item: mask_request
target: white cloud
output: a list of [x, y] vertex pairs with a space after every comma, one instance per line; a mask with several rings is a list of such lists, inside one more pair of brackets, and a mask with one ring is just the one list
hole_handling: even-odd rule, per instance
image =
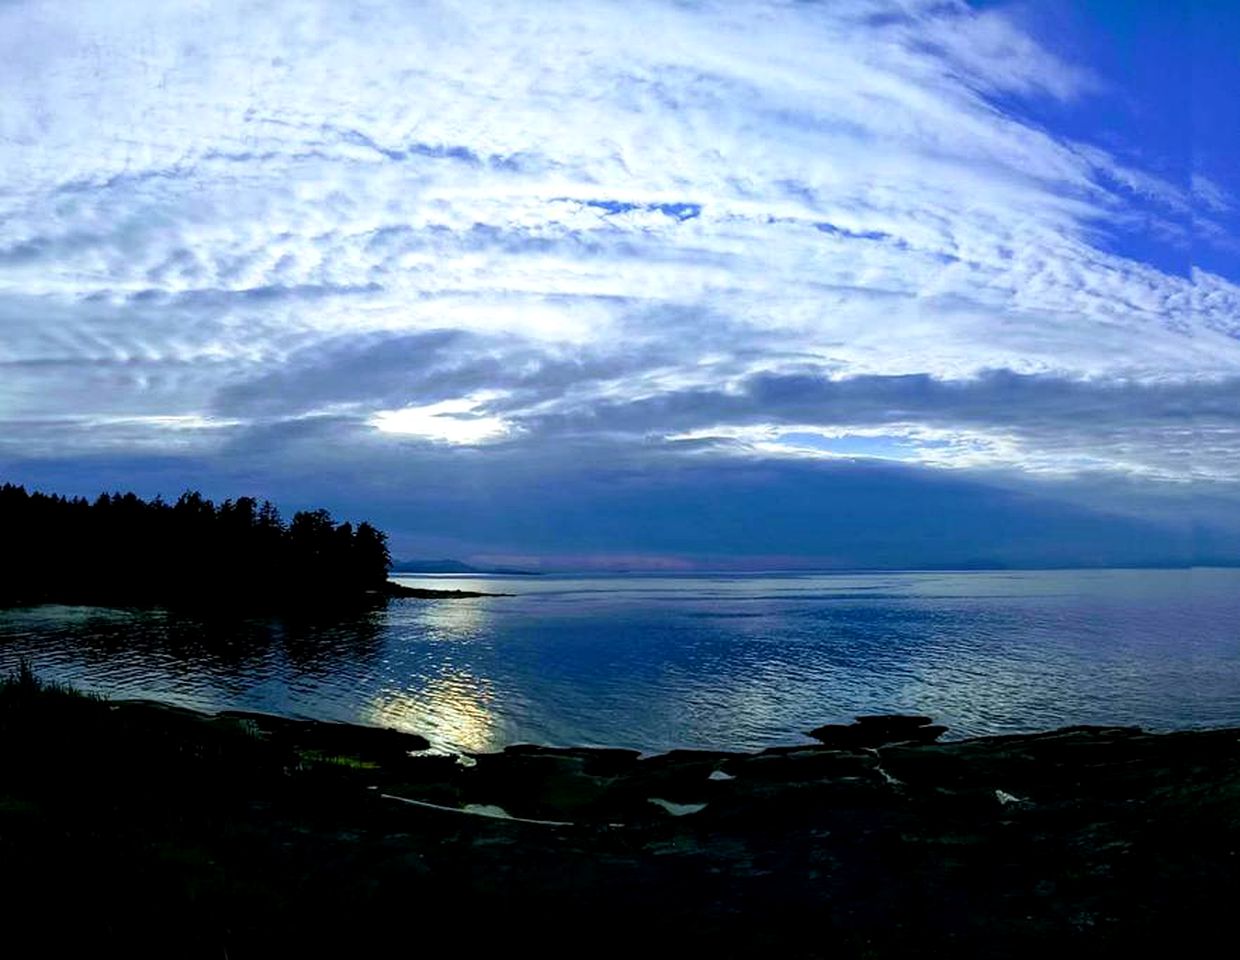
[[[518, 437], [533, 451], [542, 441], [537, 425], [558, 418], [604, 431], [607, 408], [710, 386], [731, 391], [763, 372], [810, 370], [833, 379], [921, 374], [956, 383], [999, 369], [1084, 382], [1212, 383], [1240, 372], [1240, 292], [1227, 278], [1199, 271], [1180, 276], [1102, 248], [1101, 226], [1134, 220], [1136, 202], [1167, 238], [1194, 212], [1223, 217], [1232, 202], [1216, 183], [1174, 184], [1090, 144], [1072, 142], [995, 105], [998, 94], [1070, 103], [1099, 94], [1101, 79], [1048, 53], [999, 11], [979, 13], [960, 2], [716, 3], [312, 3], [278, 6], [239, 1], [213, 4], [15, 3], [0, 7], [0, 405], [6, 449], [35, 450], [20, 422], [61, 425], [37, 449], [86, 450], [110, 429], [122, 446], [141, 417], [143, 445], [160, 436], [179, 449], [197, 416], [235, 428], [340, 411], [381, 431], [464, 445]], [[1054, 425], [953, 424], [875, 408], [855, 430], [908, 439], [916, 430], [950, 432], [952, 442], [906, 447], [907, 457], [932, 465], [1000, 465], [1066, 472], [1100, 469], [1157, 477], [1224, 474], [1240, 437], [1231, 424], [1214, 424], [1191, 466], [1175, 431], [1128, 431], [1120, 409], [1106, 444], [1063, 409]], [[408, 338], [445, 330], [468, 333], [438, 365], [420, 366]], [[697, 424], [691, 429], [788, 431], [787, 422]], [[649, 421], [638, 432], [657, 439], [681, 429]], [[831, 429], [829, 410], [796, 429]], [[397, 360], [379, 377], [385, 342]]]

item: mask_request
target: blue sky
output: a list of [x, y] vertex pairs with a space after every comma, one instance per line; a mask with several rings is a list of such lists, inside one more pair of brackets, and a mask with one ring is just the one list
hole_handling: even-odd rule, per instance
[[77, 493], [120, 486], [170, 496], [191, 485], [217, 496], [257, 493], [292, 507], [318, 504], [383, 523], [400, 555], [511, 559], [548, 566], [831, 566], [1180, 561], [1240, 557], [1240, 249], [1237, 245], [1240, 17], [1231, 3], [965, 3], [943, 0], [520, 3], [16, 3], [0, 3], [0, 469], [6, 479]]

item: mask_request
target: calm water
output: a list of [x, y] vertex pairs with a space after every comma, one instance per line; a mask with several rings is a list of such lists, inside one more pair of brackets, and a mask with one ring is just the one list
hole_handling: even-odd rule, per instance
[[171, 615], [56, 606], [0, 612], [0, 670], [27, 657], [42, 676], [115, 696], [148, 697], [205, 709], [239, 708], [304, 717], [365, 722], [421, 732], [446, 749], [485, 750], [521, 741], [620, 745], [655, 751], [678, 746], [748, 748], [801, 741], [804, 729], [864, 712], [912, 711], [930, 714], [961, 735], [1038, 729], [1079, 722], [1135, 723], [1158, 729], [1240, 724], [1240, 570], [1076, 571], [771, 576], [458, 578], [401, 577], [404, 584], [514, 592], [512, 597], [441, 601], [400, 600], [359, 620], [316, 624], [267, 619], [224, 624]]

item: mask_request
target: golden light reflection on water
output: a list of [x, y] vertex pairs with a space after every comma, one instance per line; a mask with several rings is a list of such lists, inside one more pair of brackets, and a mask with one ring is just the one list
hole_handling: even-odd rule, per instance
[[388, 689], [381, 692], [367, 704], [363, 720], [371, 724], [423, 735], [436, 747], [456, 751], [482, 752], [501, 749], [503, 742], [501, 724], [491, 707], [494, 695], [489, 682], [462, 672], [454, 672], [429, 679], [421, 689], [415, 691]]

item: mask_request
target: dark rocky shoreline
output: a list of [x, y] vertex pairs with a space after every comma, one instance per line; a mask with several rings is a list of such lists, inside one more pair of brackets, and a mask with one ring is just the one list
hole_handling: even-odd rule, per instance
[[436, 599], [470, 598], [511, 596], [513, 594], [458, 590], [445, 590], [429, 588], [417, 588], [409, 587], [389, 581], [383, 590], [378, 593], [380, 597], [403, 598]]
[[524, 947], [549, 955], [697, 954], [873, 957], [1077, 955], [1110, 956], [1174, 939], [1182, 949], [1227, 926], [1240, 874], [1240, 729], [1151, 734], [1129, 727], [1077, 727], [1037, 734], [925, 743], [926, 718], [884, 719], [817, 731], [826, 742], [746, 753], [683, 750], [649, 757], [628, 750], [524, 746], [463, 758], [422, 753], [427, 741], [411, 734], [246, 714], [205, 715], [151, 703], [102, 701], [11, 683], [0, 697], [0, 850], [12, 916], [34, 916], [49, 906], [73, 913], [99, 950], [123, 945], [128, 953], [244, 957], [276, 953], [350, 954], [370, 946], [449, 944], [467, 953]]

